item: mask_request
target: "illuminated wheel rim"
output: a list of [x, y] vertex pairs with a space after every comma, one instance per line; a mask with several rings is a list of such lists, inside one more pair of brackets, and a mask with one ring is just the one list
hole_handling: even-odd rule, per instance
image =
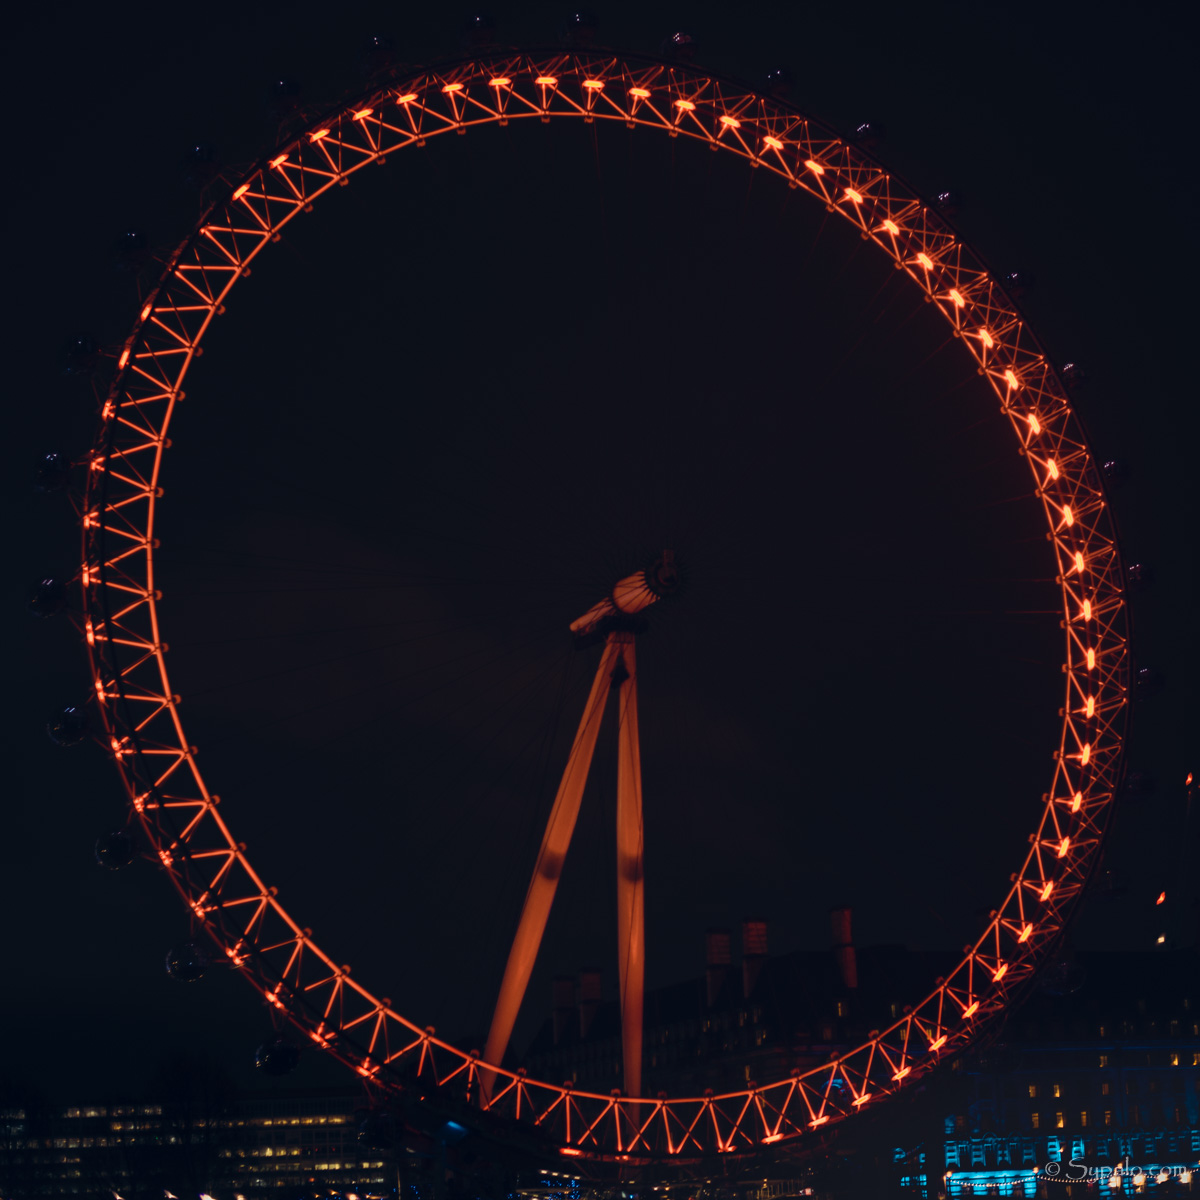
[[[812, 1140], [815, 1134], [901, 1090], [974, 1040], [1009, 1005], [1057, 943], [1098, 859], [1121, 768], [1128, 695], [1128, 647], [1122, 571], [1111, 512], [1081, 425], [1044, 352], [1004, 292], [954, 231], [917, 196], [856, 147], [779, 102], [692, 69], [645, 59], [556, 52], [509, 55], [463, 62], [378, 89], [313, 124], [257, 166], [208, 211], [168, 262], [121, 351], [89, 465], [83, 528], [84, 628], [105, 739], [146, 835], [198, 922], [260, 993], [302, 1033], [384, 1090], [416, 1083], [534, 1133], [564, 1155], [631, 1162], [684, 1161]], [[947, 977], [889, 1027], [834, 1060], [783, 1079], [724, 1094], [653, 1100], [587, 1093], [489, 1065], [490, 1100], [479, 1086], [482, 1062], [405, 1019], [317, 946], [251, 866], [203, 778], [169, 682], [153, 572], [160, 469], [174, 406], [208, 327], [254, 259], [290, 220], [361, 168], [434, 136], [514, 119], [614, 120], [702, 141], [781, 177], [859, 228], [936, 307], [992, 388], [1029, 464], [1057, 562], [1065, 640], [1065, 702], [1052, 779], [1026, 856], [982, 934]]]

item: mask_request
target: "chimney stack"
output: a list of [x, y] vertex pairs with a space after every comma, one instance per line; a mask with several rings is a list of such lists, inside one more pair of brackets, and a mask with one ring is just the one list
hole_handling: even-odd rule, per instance
[[709, 929], [706, 934], [706, 1005], [711, 1008], [716, 1004], [732, 961], [732, 939], [730, 931], [726, 929]]
[[553, 1045], [558, 1046], [566, 1039], [575, 1002], [575, 983], [571, 977], [560, 976], [553, 979], [552, 988]]
[[852, 911], [851, 907], [839, 907], [831, 910], [832, 939], [834, 956], [839, 969], [842, 985], [847, 989], [857, 989], [858, 983], [856, 957], [851, 928]]
[[590, 969], [581, 971], [579, 983], [579, 1026], [581, 1039], [585, 1039], [588, 1035], [601, 1000], [602, 986], [602, 976], [599, 970]]
[[743, 997], [749, 999], [757, 983], [762, 966], [767, 956], [767, 921], [759, 919], [747, 919], [742, 922]]

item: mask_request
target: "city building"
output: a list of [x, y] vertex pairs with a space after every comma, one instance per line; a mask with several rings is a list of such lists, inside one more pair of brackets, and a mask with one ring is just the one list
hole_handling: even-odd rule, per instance
[[310, 1189], [369, 1197], [389, 1193], [395, 1184], [395, 1169], [386, 1167], [383, 1154], [360, 1145], [356, 1112], [363, 1108], [363, 1092], [355, 1087], [310, 1094], [284, 1092], [241, 1096], [211, 1103], [96, 1104], [43, 1109], [11, 1107], [0, 1110], [0, 1196], [13, 1200], [38, 1197], [120, 1195], [127, 1191], [161, 1196], [165, 1192], [195, 1195], [202, 1187], [227, 1200], [285, 1189], [291, 1194]]

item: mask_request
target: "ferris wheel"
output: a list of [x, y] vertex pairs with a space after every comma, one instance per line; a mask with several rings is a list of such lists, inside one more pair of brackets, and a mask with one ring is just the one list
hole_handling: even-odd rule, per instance
[[[80, 581], [94, 704], [136, 818], [188, 907], [193, 923], [299, 1033], [385, 1093], [420, 1081], [478, 1112], [494, 1129], [522, 1129], [567, 1158], [639, 1163], [688, 1161], [804, 1146], [831, 1126], [883, 1103], [976, 1039], [1005, 1010], [1055, 947], [1097, 861], [1120, 773], [1128, 698], [1128, 648], [1121, 562], [1102, 480], [1065, 386], [1006, 292], [943, 217], [857, 146], [774, 98], [683, 65], [596, 52], [508, 53], [456, 63], [377, 87], [300, 130], [227, 190], [171, 256], [120, 351], [87, 469]], [[189, 370], [231, 292], [292, 219], [369, 166], [441, 135], [518, 121], [613, 122], [699, 142], [768, 174], [850, 225], [945, 321], [959, 351], [991, 388], [1032, 477], [1056, 565], [1064, 640], [1064, 698], [1051, 778], [1025, 856], [962, 960], [886, 1028], [820, 1066], [726, 1093], [649, 1098], [640, 1094], [644, 961], [641, 780], [635, 644], [646, 611], [668, 600], [679, 584], [679, 567], [669, 547], [570, 624], [572, 634], [604, 645], [540, 847], [482, 1054], [458, 1049], [377, 996], [314, 938], [254, 867], [201, 767], [170, 680], [156, 579], [157, 519], [171, 423]], [[540, 945], [611, 687], [619, 689], [617, 839], [623, 1089], [608, 1095], [532, 1078], [502, 1063]]]

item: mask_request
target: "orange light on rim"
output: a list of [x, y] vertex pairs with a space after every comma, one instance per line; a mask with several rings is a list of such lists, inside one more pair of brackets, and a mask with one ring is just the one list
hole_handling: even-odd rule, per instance
[[845, 194], [846, 198], [855, 204], [861, 204], [863, 201], [863, 196], [857, 191], [851, 188], [845, 188]]
[[924, 252], [918, 252], [916, 259], [920, 266], [927, 271], [932, 270], [934, 266], [933, 260]]
[[363, 120], [371, 115], [375, 112], [373, 108], [365, 108], [355, 111], [352, 115], [352, 119], [356, 121]]
[[763, 138], [764, 144], [768, 147], [781, 152], [784, 148], [784, 143], [779, 139], [775, 137], [768, 135]]
[[123, 368], [129, 363], [131, 352], [127, 347], [122, 352], [119, 358], [118, 365], [119, 369]]
[[977, 333], [978, 338], [986, 348], [990, 349], [994, 347], [995, 343], [994, 339], [990, 333], [986, 328], [981, 328]]
[[603, 89], [605, 85], [605, 80], [593, 78], [583, 79], [581, 86], [586, 90], [591, 91], [599, 91]]
[[948, 294], [951, 301], [959, 308], [965, 307], [965, 300], [961, 294], [957, 289], [951, 289]]
[[812, 159], [805, 160], [804, 165], [813, 173], [819, 176], [823, 175], [825, 172], [825, 168], [818, 162]]
[[885, 231], [893, 236], [898, 236], [900, 232], [900, 228], [895, 222], [890, 219], [885, 219], [882, 223], [882, 227]]
[[396, 103], [402, 105], [407, 105], [417, 100], [419, 95], [416, 93], [408, 93], [398, 97], [397, 96]]
[[310, 142], [315, 143], [329, 136], [331, 131], [328, 127], [311, 132], [309, 135]]
[[269, 165], [272, 169], [276, 169], [283, 163], [288, 160], [289, 155], [285, 152], [280, 154], [271, 160], [270, 161]]
[[643, 87], [632, 87], [628, 89], [628, 94], [633, 97], [639, 99], [648, 99], [651, 94], [650, 90]]
[[720, 115], [720, 122], [725, 128], [736, 129], [740, 128], [741, 122], [737, 119], [731, 116], [725, 115]]
[[542, 75], [535, 78], [535, 85], [543, 87], [557, 87], [558, 83], [558, 78], [551, 75]]
[[452, 82], [444, 85], [441, 91], [445, 94], [453, 94], [463, 91], [464, 85], [460, 82]]
[[232, 199], [236, 201], [240, 199], [249, 191], [250, 187], [249, 183], [245, 183], [236, 188], [232, 195]]
[[685, 99], [678, 99], [674, 102], [676, 107], [685, 112], [690, 112], [695, 110], [696, 106], [693, 102]]

